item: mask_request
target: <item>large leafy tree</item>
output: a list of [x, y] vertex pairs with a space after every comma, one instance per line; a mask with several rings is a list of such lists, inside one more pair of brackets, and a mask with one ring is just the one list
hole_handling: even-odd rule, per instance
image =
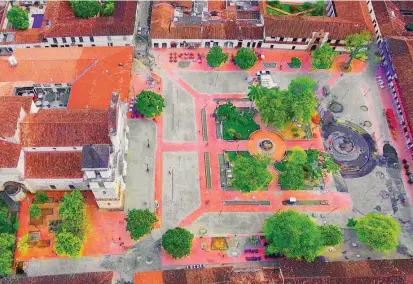
[[8, 21], [12, 24], [13, 28], [21, 30], [25, 30], [29, 28], [29, 23], [28, 12], [24, 9], [20, 7], [12, 7], [7, 13], [7, 17]]
[[257, 57], [256, 53], [252, 50], [248, 48], [240, 48], [237, 53], [235, 58], [235, 62], [239, 68], [244, 69], [244, 70], [249, 69], [254, 66], [254, 65], [258, 58]]
[[270, 126], [278, 129], [283, 127], [290, 121], [291, 121], [289, 113], [289, 107], [287, 103], [287, 96], [288, 91], [273, 90], [269, 90], [264, 92], [260, 98], [256, 101], [256, 105], [259, 111], [261, 119], [264, 123]]
[[311, 53], [312, 61], [312, 66], [317, 69], [328, 69], [332, 66], [334, 59], [338, 54], [338, 52], [334, 51], [332, 47], [331, 46], [327, 44], [323, 44], [320, 48], [318, 48]]
[[251, 101], [255, 101], [259, 99], [265, 91], [264, 90], [259, 84], [254, 84], [256, 85], [249, 85], [248, 87], [249, 91], [247, 95], [250, 100]]
[[161, 95], [156, 93], [152, 91], [148, 91], [144, 90], [138, 95], [137, 96], [137, 102], [135, 105], [139, 112], [141, 114], [147, 118], [152, 118], [161, 114], [165, 106], [164, 99]]
[[176, 227], [176, 228], [168, 230], [162, 237], [162, 245], [166, 252], [171, 255], [174, 259], [178, 259], [189, 255], [191, 251], [192, 247], [192, 243], [194, 235], [187, 230], [183, 228]]
[[263, 156], [259, 155], [245, 157], [247, 156], [238, 155], [233, 164], [233, 174], [232, 187], [239, 189], [244, 192], [248, 192], [265, 189], [269, 185], [273, 179], [273, 175], [267, 168], [271, 161], [268, 157]]
[[316, 100], [314, 92], [317, 87], [317, 83], [313, 80], [307, 77], [298, 77], [290, 82], [289, 89], [289, 94], [288, 98], [291, 115], [294, 118], [298, 121], [306, 123], [309, 123], [317, 105], [317, 100]]
[[371, 40], [371, 34], [370, 32], [366, 30], [361, 32], [357, 34], [352, 34], [347, 36], [345, 40], [346, 44], [345, 46], [346, 50], [350, 53], [350, 56], [347, 62], [346, 61], [345, 69], [348, 69], [350, 66], [352, 61], [356, 58], [364, 61], [365, 60], [367, 59], [367, 52], [366, 47], [367, 43]]
[[83, 1], [71, 0], [71, 5], [74, 11], [76, 17], [81, 18], [86, 18], [84, 19], [90, 18], [96, 16], [99, 12], [101, 8], [101, 7], [100, 3], [96, 0], [89, 0]]
[[301, 148], [296, 146], [295, 148], [294, 146], [288, 156], [288, 163], [292, 164], [297, 165], [303, 166], [307, 161], [307, 154], [305, 150]]
[[299, 190], [304, 188], [305, 182], [305, 176], [303, 166], [301, 165], [291, 163], [287, 163], [286, 170], [280, 173], [280, 174], [278, 178], [278, 182], [282, 189], [295, 190]]
[[210, 67], [218, 67], [223, 63], [227, 62], [228, 58], [228, 54], [223, 52], [221, 47], [219, 46], [213, 46], [209, 51], [207, 55], [207, 62]]
[[264, 221], [263, 231], [266, 239], [269, 243], [267, 250], [267, 254], [283, 254], [290, 258], [294, 258], [299, 259], [303, 258], [308, 261], [313, 261], [319, 254], [323, 247], [320, 230], [318, 228], [315, 222], [305, 215], [292, 210], [277, 213]]
[[126, 229], [130, 232], [132, 239], [137, 240], [143, 236], [150, 233], [153, 229], [155, 224], [158, 220], [156, 216], [151, 212], [147, 209], [143, 210], [138, 210], [134, 209], [129, 211], [127, 219], [126, 217], [127, 225]]
[[57, 254], [62, 255], [66, 255], [72, 257], [76, 257], [80, 255], [86, 232], [86, 210], [83, 196], [79, 190], [75, 190], [69, 194], [64, 196], [61, 204], [59, 207], [59, 213], [63, 222], [59, 225], [55, 245]]
[[12, 268], [13, 256], [12, 248], [15, 242], [15, 236], [12, 234], [4, 233], [0, 233], [0, 276], [3, 276], [8, 275], [12, 272]]
[[325, 225], [319, 227], [321, 234], [321, 236], [324, 246], [334, 246], [340, 244], [343, 240], [343, 234], [339, 226], [333, 225]]
[[228, 120], [231, 121], [236, 120], [238, 116], [238, 113], [236, 107], [231, 102], [227, 102], [227, 103], [219, 105], [216, 111], [217, 116], [219, 120], [224, 121]]
[[393, 217], [382, 214], [375, 213], [371, 213], [359, 219], [358, 218], [355, 227], [358, 237], [360, 241], [365, 243], [369, 246], [374, 250], [384, 252], [394, 250], [399, 245], [398, 239], [401, 232], [401, 228], [400, 225]]

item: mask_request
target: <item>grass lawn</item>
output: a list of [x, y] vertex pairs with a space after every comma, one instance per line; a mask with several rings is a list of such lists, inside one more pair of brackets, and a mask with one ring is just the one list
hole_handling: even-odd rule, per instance
[[228, 159], [230, 162], [234, 161], [238, 155], [244, 156], [247, 157], [251, 157], [251, 154], [247, 151], [229, 151], [227, 152], [226, 152]]
[[282, 10], [288, 13], [293, 14], [299, 13], [313, 8], [316, 8], [316, 10], [309, 12], [308, 12], [303, 15], [308, 16], [323, 16], [324, 12], [324, 2], [321, 1], [317, 2], [307, 2], [300, 5], [301, 4], [295, 4], [281, 3], [274, 1], [267, 1], [267, 13], [271, 15], [287, 15], [274, 9], [275, 8]]
[[223, 124], [223, 139], [226, 140], [235, 140], [230, 131], [232, 129], [241, 136], [236, 140], [247, 140], [251, 133], [255, 132], [255, 131], [260, 129], [259, 125], [255, 123], [252, 113], [244, 113], [244, 115], [239, 114], [241, 118], [234, 121], [224, 121]]

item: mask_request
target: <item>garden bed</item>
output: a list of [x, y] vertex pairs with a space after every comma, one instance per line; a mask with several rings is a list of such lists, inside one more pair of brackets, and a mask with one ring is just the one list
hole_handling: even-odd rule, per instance
[[228, 246], [227, 241], [225, 237], [213, 237], [211, 240], [211, 250], [219, 250], [223, 251], [224, 250], [228, 250]]
[[283, 138], [287, 140], [291, 140], [298, 139], [298, 140], [303, 139], [307, 139], [307, 135], [305, 129], [304, 130], [305, 126], [303, 125], [300, 126], [302, 127], [297, 127], [297, 124], [293, 122], [291, 122], [286, 125], [286, 126], [279, 130], [279, 132], [283, 137]]
[[246, 157], [250, 157], [252, 155], [247, 151], [228, 151], [226, 152], [228, 160], [231, 162], [233, 162], [236, 158], [238, 155]]
[[[285, 3], [281, 3], [278, 1], [267, 1], [267, 13], [271, 15], [292, 15], [300, 13], [304, 16], [324, 16], [324, 1], [320, 1], [314, 2], [304, 2], [303, 4], [293, 3], [295, 4]], [[301, 13], [305, 11], [309, 12]]]

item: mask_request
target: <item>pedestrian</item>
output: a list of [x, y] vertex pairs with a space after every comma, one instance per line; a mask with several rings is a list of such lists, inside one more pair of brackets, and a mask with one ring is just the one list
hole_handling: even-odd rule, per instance
[[341, 252], [344, 254], [347, 252], [345, 251]]
[[171, 171], [169, 169], [168, 174], [171, 175]]
[[343, 73], [342, 72], [340, 76], [343, 76], [345, 74]]

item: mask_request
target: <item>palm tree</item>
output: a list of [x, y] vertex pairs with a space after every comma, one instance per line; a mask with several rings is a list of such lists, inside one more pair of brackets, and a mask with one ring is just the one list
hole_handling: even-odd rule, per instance
[[260, 85], [258, 84], [254, 85], [249, 85], [248, 88], [250, 90], [248, 94], [247, 95], [251, 102], [250, 111], [251, 111], [253, 104], [254, 101], [259, 99], [262, 93], [262, 89]]

